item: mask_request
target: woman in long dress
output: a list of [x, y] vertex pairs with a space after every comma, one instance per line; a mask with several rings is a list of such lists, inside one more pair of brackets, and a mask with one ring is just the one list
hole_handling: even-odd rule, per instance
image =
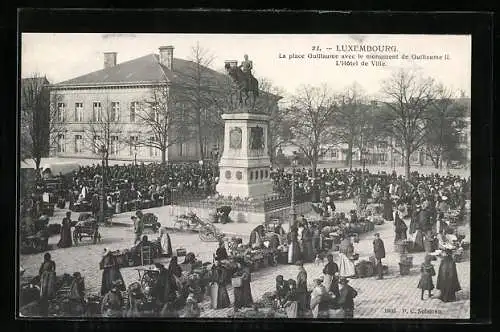
[[237, 262], [237, 270], [233, 276], [234, 277], [241, 277], [242, 279], [240, 287], [233, 287], [234, 293], [234, 305], [235, 311], [243, 307], [250, 307], [253, 305], [253, 301], [250, 284], [251, 282], [251, 275], [249, 267], [247, 267], [245, 263], [241, 258]]
[[395, 219], [394, 223], [395, 229], [395, 238], [394, 242], [398, 242], [407, 239], [407, 227], [403, 220], [400, 218], [399, 213], [397, 210], [395, 213]]
[[293, 227], [287, 236], [288, 244], [288, 262], [289, 264], [293, 264], [297, 262], [299, 260], [300, 252], [298, 240], [297, 228]]
[[386, 195], [383, 202], [383, 218], [387, 221], [392, 221], [393, 219], [393, 203], [391, 199], [388, 195]]
[[212, 280], [213, 285], [218, 288], [215, 295], [216, 296], [215, 303], [215, 309], [227, 308], [231, 305], [226, 286], [227, 274], [229, 273], [227, 269], [222, 265], [220, 261], [216, 261], [213, 271]]
[[290, 279], [285, 283], [287, 284], [289, 288], [287, 291], [285, 298], [285, 302], [284, 306], [283, 306], [286, 312], [288, 318], [297, 318], [298, 312], [297, 290], [297, 286], [295, 280], [291, 279]]
[[172, 249], [171, 240], [166, 228], [167, 227], [162, 227], [160, 230], [160, 242], [163, 255], [167, 257], [171, 257], [172, 255]]
[[312, 233], [310, 229], [311, 228], [306, 227], [303, 232], [302, 243], [303, 241], [303, 260], [306, 262], [312, 262], [314, 258], [313, 248], [312, 239]]
[[103, 268], [101, 288], [101, 295], [106, 295], [113, 287], [113, 283], [120, 282], [116, 287], [121, 291], [125, 291], [126, 289], [124, 281], [121, 273], [119, 267], [116, 257], [107, 249], [105, 249], [101, 263], [101, 265]]
[[347, 236], [344, 240], [343, 238], [340, 248], [338, 263], [339, 272], [339, 276], [347, 278], [347, 277], [351, 277], [355, 275], [355, 267], [354, 263], [350, 259], [354, 252], [354, 247]]
[[58, 247], [61, 248], [65, 248], [70, 247], [72, 246], [71, 225], [71, 212], [68, 211], [65, 218], [63, 218], [62, 223], [60, 236], [60, 240], [58, 243]]
[[41, 265], [39, 270], [40, 282], [40, 315], [44, 316], [48, 315], [48, 300], [54, 298], [56, 292], [55, 287], [56, 274], [55, 272], [56, 266], [55, 262], [51, 260], [51, 255], [48, 253], [44, 253], [44, 261]]
[[440, 264], [437, 278], [436, 287], [440, 292], [439, 298], [444, 302], [451, 302], [456, 301], [456, 292], [460, 291], [461, 287], [458, 278], [457, 272], [456, 265], [453, 259], [451, 250], [447, 249], [445, 252], [445, 257], [443, 257]]

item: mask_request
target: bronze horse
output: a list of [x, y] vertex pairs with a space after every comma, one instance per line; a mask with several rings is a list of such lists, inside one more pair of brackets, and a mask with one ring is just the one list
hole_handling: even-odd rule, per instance
[[[253, 95], [253, 105], [255, 105], [256, 98], [259, 96], [258, 82], [256, 78], [251, 75], [248, 75], [243, 72], [240, 67], [234, 67], [227, 63], [226, 62], [225, 68], [229, 75], [233, 80], [237, 84], [239, 92], [239, 101], [241, 105], [244, 101], [245, 106], [249, 98], [249, 92], [251, 91]], [[243, 102], [243, 92], [245, 93], [245, 98]]]

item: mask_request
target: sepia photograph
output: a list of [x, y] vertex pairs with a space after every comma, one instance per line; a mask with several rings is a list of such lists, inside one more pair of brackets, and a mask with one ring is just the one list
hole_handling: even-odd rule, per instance
[[329, 320], [368, 319], [470, 320], [471, 276], [471, 35], [362, 34], [64, 33], [25, 33], [20, 34], [19, 133], [18, 312], [19, 318], [143, 318], [268, 318]]

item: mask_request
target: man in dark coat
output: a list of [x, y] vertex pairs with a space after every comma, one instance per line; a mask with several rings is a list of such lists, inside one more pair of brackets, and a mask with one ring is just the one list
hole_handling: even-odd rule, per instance
[[380, 235], [379, 233], [375, 233], [375, 238], [373, 242], [373, 247], [374, 253], [377, 263], [377, 271], [378, 275], [377, 279], [383, 279], [383, 268], [381, 260], [383, 258], [385, 258], [385, 250], [384, 243], [381, 238], [380, 240]]
[[462, 289], [458, 280], [456, 265], [453, 259], [451, 250], [447, 249], [445, 252], [445, 256], [441, 261], [437, 278], [436, 288], [440, 290], [440, 294], [439, 298], [444, 302], [449, 302], [456, 301], [456, 292]]
[[344, 318], [353, 318], [354, 304], [354, 299], [357, 295], [357, 291], [355, 289], [348, 285], [348, 279], [342, 277], [339, 282], [341, 286], [337, 300], [337, 304], [343, 309], [344, 313]]
[[335, 263], [333, 259], [333, 255], [329, 254], [327, 257], [328, 261], [323, 270], [323, 274], [328, 275], [331, 280], [330, 284], [325, 283], [325, 286], [330, 286], [326, 289], [327, 291], [328, 292], [333, 292], [336, 297], [340, 296], [339, 295], [339, 286], [337, 276], [339, 272], [339, 268], [337, 264]]

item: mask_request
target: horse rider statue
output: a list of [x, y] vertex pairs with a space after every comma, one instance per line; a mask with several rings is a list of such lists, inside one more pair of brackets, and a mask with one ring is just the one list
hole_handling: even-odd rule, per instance
[[[239, 91], [239, 100], [241, 105], [244, 101], [245, 105], [249, 97], [249, 92], [252, 92], [253, 96], [253, 104], [255, 104], [255, 100], [259, 95], [258, 86], [258, 82], [255, 78], [252, 73], [253, 65], [252, 61], [248, 59], [248, 55], [244, 54], [244, 60], [239, 66], [233, 67], [228, 63], [226, 63], [225, 69], [232, 78], [234, 82], [238, 85]], [[243, 101], [242, 95], [245, 94], [245, 98]]]
[[253, 62], [250, 60], [249, 59], [247, 54], [244, 55], [244, 59], [242, 62], [239, 67], [240, 67], [243, 72], [246, 76], [247, 86], [250, 86], [250, 81], [253, 76], [252, 73], [253, 66]]

